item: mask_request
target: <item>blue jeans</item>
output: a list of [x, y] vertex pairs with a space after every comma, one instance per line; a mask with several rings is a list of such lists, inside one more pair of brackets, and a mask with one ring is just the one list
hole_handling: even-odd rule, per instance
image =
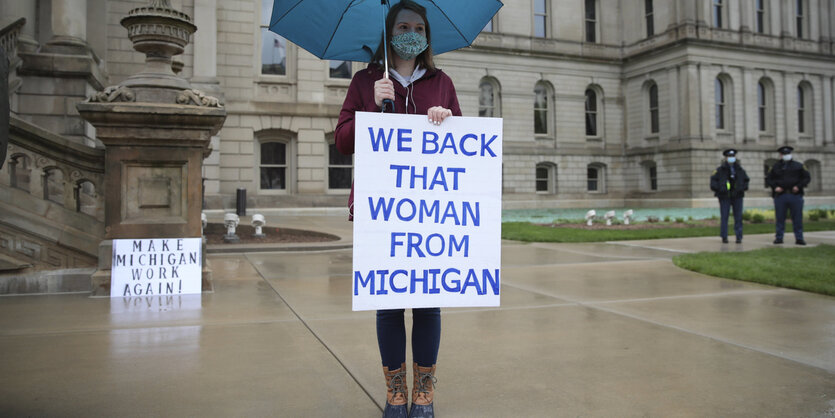
[[[416, 308], [411, 310], [413, 315], [412, 338], [412, 360], [422, 367], [430, 367], [436, 364], [440, 341], [441, 325], [440, 308]], [[406, 359], [406, 336], [404, 316], [404, 309], [377, 310], [377, 336], [383, 366], [391, 370], [399, 368]]]
[[774, 197], [775, 214], [776, 222], [776, 239], [782, 240], [784, 235], [786, 215], [786, 211], [790, 209], [793, 225], [793, 230], [796, 240], [803, 240], [803, 234], [802, 217], [804, 200], [802, 195], [797, 195], [789, 192], [785, 192]]
[[720, 223], [720, 237], [724, 239], [728, 238], [728, 222], [730, 209], [733, 208], [734, 222], [734, 232], [737, 240], [741, 240], [743, 235], [743, 222], [742, 218], [743, 210], [743, 197], [735, 197], [733, 198], [719, 198], [721, 220]]

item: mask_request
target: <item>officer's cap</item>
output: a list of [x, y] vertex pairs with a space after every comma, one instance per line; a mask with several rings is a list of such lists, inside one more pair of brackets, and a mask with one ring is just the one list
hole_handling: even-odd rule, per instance
[[781, 154], [790, 154], [793, 150], [793, 148], [789, 146], [783, 146], [779, 148], [778, 151]]
[[723, 151], [723, 156], [735, 156], [737, 152], [737, 150], [732, 148], [731, 149], [727, 149]]

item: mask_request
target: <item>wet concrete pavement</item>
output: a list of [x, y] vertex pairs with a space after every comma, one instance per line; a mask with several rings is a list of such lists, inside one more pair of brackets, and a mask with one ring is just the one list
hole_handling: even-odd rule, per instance
[[[744, 244], [720, 244], [717, 237], [590, 244], [545, 244], [503, 243], [502, 303], [500, 308], [444, 309], [442, 338], [437, 371], [436, 408], [439, 416], [475, 417], [591, 416], [598, 417], [742, 416], [809, 417], [835, 416], [835, 298], [706, 276], [676, 268], [670, 260], [676, 253], [696, 251], [739, 251], [771, 246], [772, 235], [746, 236]], [[350, 311], [351, 225], [341, 216], [290, 215], [275, 223], [288, 227], [319, 230], [342, 236], [336, 248], [287, 248], [283, 251], [209, 254], [215, 286], [214, 293], [181, 297], [164, 304], [158, 300], [90, 298], [87, 294], [0, 297], [0, 416], [198, 416], [379, 417], [385, 396], [372, 312]], [[835, 243], [835, 232], [806, 233], [809, 243]]]

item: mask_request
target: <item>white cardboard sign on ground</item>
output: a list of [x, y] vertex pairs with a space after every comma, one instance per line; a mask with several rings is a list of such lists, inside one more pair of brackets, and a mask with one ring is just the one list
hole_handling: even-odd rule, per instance
[[202, 275], [201, 238], [158, 238], [156, 239], [113, 239], [113, 254], [111, 274], [111, 297], [159, 296], [202, 293]]
[[502, 128], [502, 119], [496, 118], [450, 117], [439, 126], [428, 123], [427, 116], [357, 112], [355, 122], [355, 177], [353, 273], [352, 278], [353, 310], [431, 307], [498, 306], [500, 301]]

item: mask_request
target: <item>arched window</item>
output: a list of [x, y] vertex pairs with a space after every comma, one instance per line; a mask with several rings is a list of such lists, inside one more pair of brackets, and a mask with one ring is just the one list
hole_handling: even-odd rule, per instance
[[295, 182], [296, 152], [294, 134], [288, 131], [275, 129], [271, 129], [254, 133], [258, 143], [256, 158], [259, 163], [258, 167], [259, 191], [272, 191], [291, 192], [295, 190]]
[[30, 193], [31, 177], [31, 162], [29, 156], [22, 154], [21, 154], [11, 156], [8, 163], [8, 167], [10, 175], [10, 187], [20, 189]]
[[54, 167], [48, 167], [43, 170], [43, 199], [62, 205], [64, 202], [64, 175], [61, 169]]
[[551, 163], [538, 163], [535, 168], [535, 187], [537, 193], [548, 194], [552, 194], [556, 193], [556, 180], [557, 166]]
[[585, 41], [593, 43], [597, 42], [598, 19], [597, 10], [597, 0], [585, 0]]
[[585, 92], [585, 120], [586, 136], [595, 137], [599, 136], [598, 133], [598, 94], [592, 89], [587, 89]]
[[651, 135], [658, 134], [660, 130], [659, 115], [659, 110], [658, 87], [653, 81], [649, 86], [647, 91], [648, 115], [648, 122], [649, 132]]
[[813, 124], [812, 93], [812, 86], [807, 82], [801, 82], [797, 88], [797, 113], [798, 133], [809, 136], [813, 135], [814, 129]]
[[758, 128], [760, 132], [767, 131], [766, 118], [767, 111], [766, 88], [762, 81], [759, 81], [757, 88], [758, 117]]
[[758, 113], [757, 117], [758, 125], [758, 129], [761, 135], [772, 135], [774, 131], [774, 86], [770, 79], [766, 78], [761, 78], [758, 83], [757, 88], [757, 97]]
[[327, 173], [328, 181], [328, 189], [333, 190], [350, 190], [353, 178], [353, 160], [351, 155], [346, 155], [339, 152], [331, 135], [328, 141], [328, 169]]
[[284, 190], [287, 186], [287, 144], [279, 142], [266, 142], [261, 144], [260, 149], [261, 160], [260, 163], [260, 188], [268, 190]]
[[726, 128], [725, 123], [726, 118], [725, 111], [725, 87], [721, 79], [717, 77], [715, 80], [715, 125], [717, 130], [723, 130]]
[[498, 83], [493, 77], [485, 77], [481, 79], [479, 86], [479, 117], [501, 117], [500, 104], [500, 88]]
[[645, 191], [658, 191], [657, 170], [657, 164], [653, 161], [645, 161], [641, 163], [643, 173], [642, 174], [642, 189]]
[[817, 192], [822, 191], [822, 184], [821, 165], [819, 161], [815, 160], [807, 160], [803, 162], [803, 163], [810, 174], [810, 178], [811, 180], [807, 188], [808, 191]]
[[587, 166], [587, 191], [593, 193], [606, 193], [606, 168], [605, 164], [599, 163], [592, 163]]
[[553, 98], [553, 94], [550, 86], [547, 82], [541, 81], [535, 85], [534, 94], [535, 98], [534, 103], [534, 134], [544, 136], [552, 134], [551, 110], [550, 110]]

